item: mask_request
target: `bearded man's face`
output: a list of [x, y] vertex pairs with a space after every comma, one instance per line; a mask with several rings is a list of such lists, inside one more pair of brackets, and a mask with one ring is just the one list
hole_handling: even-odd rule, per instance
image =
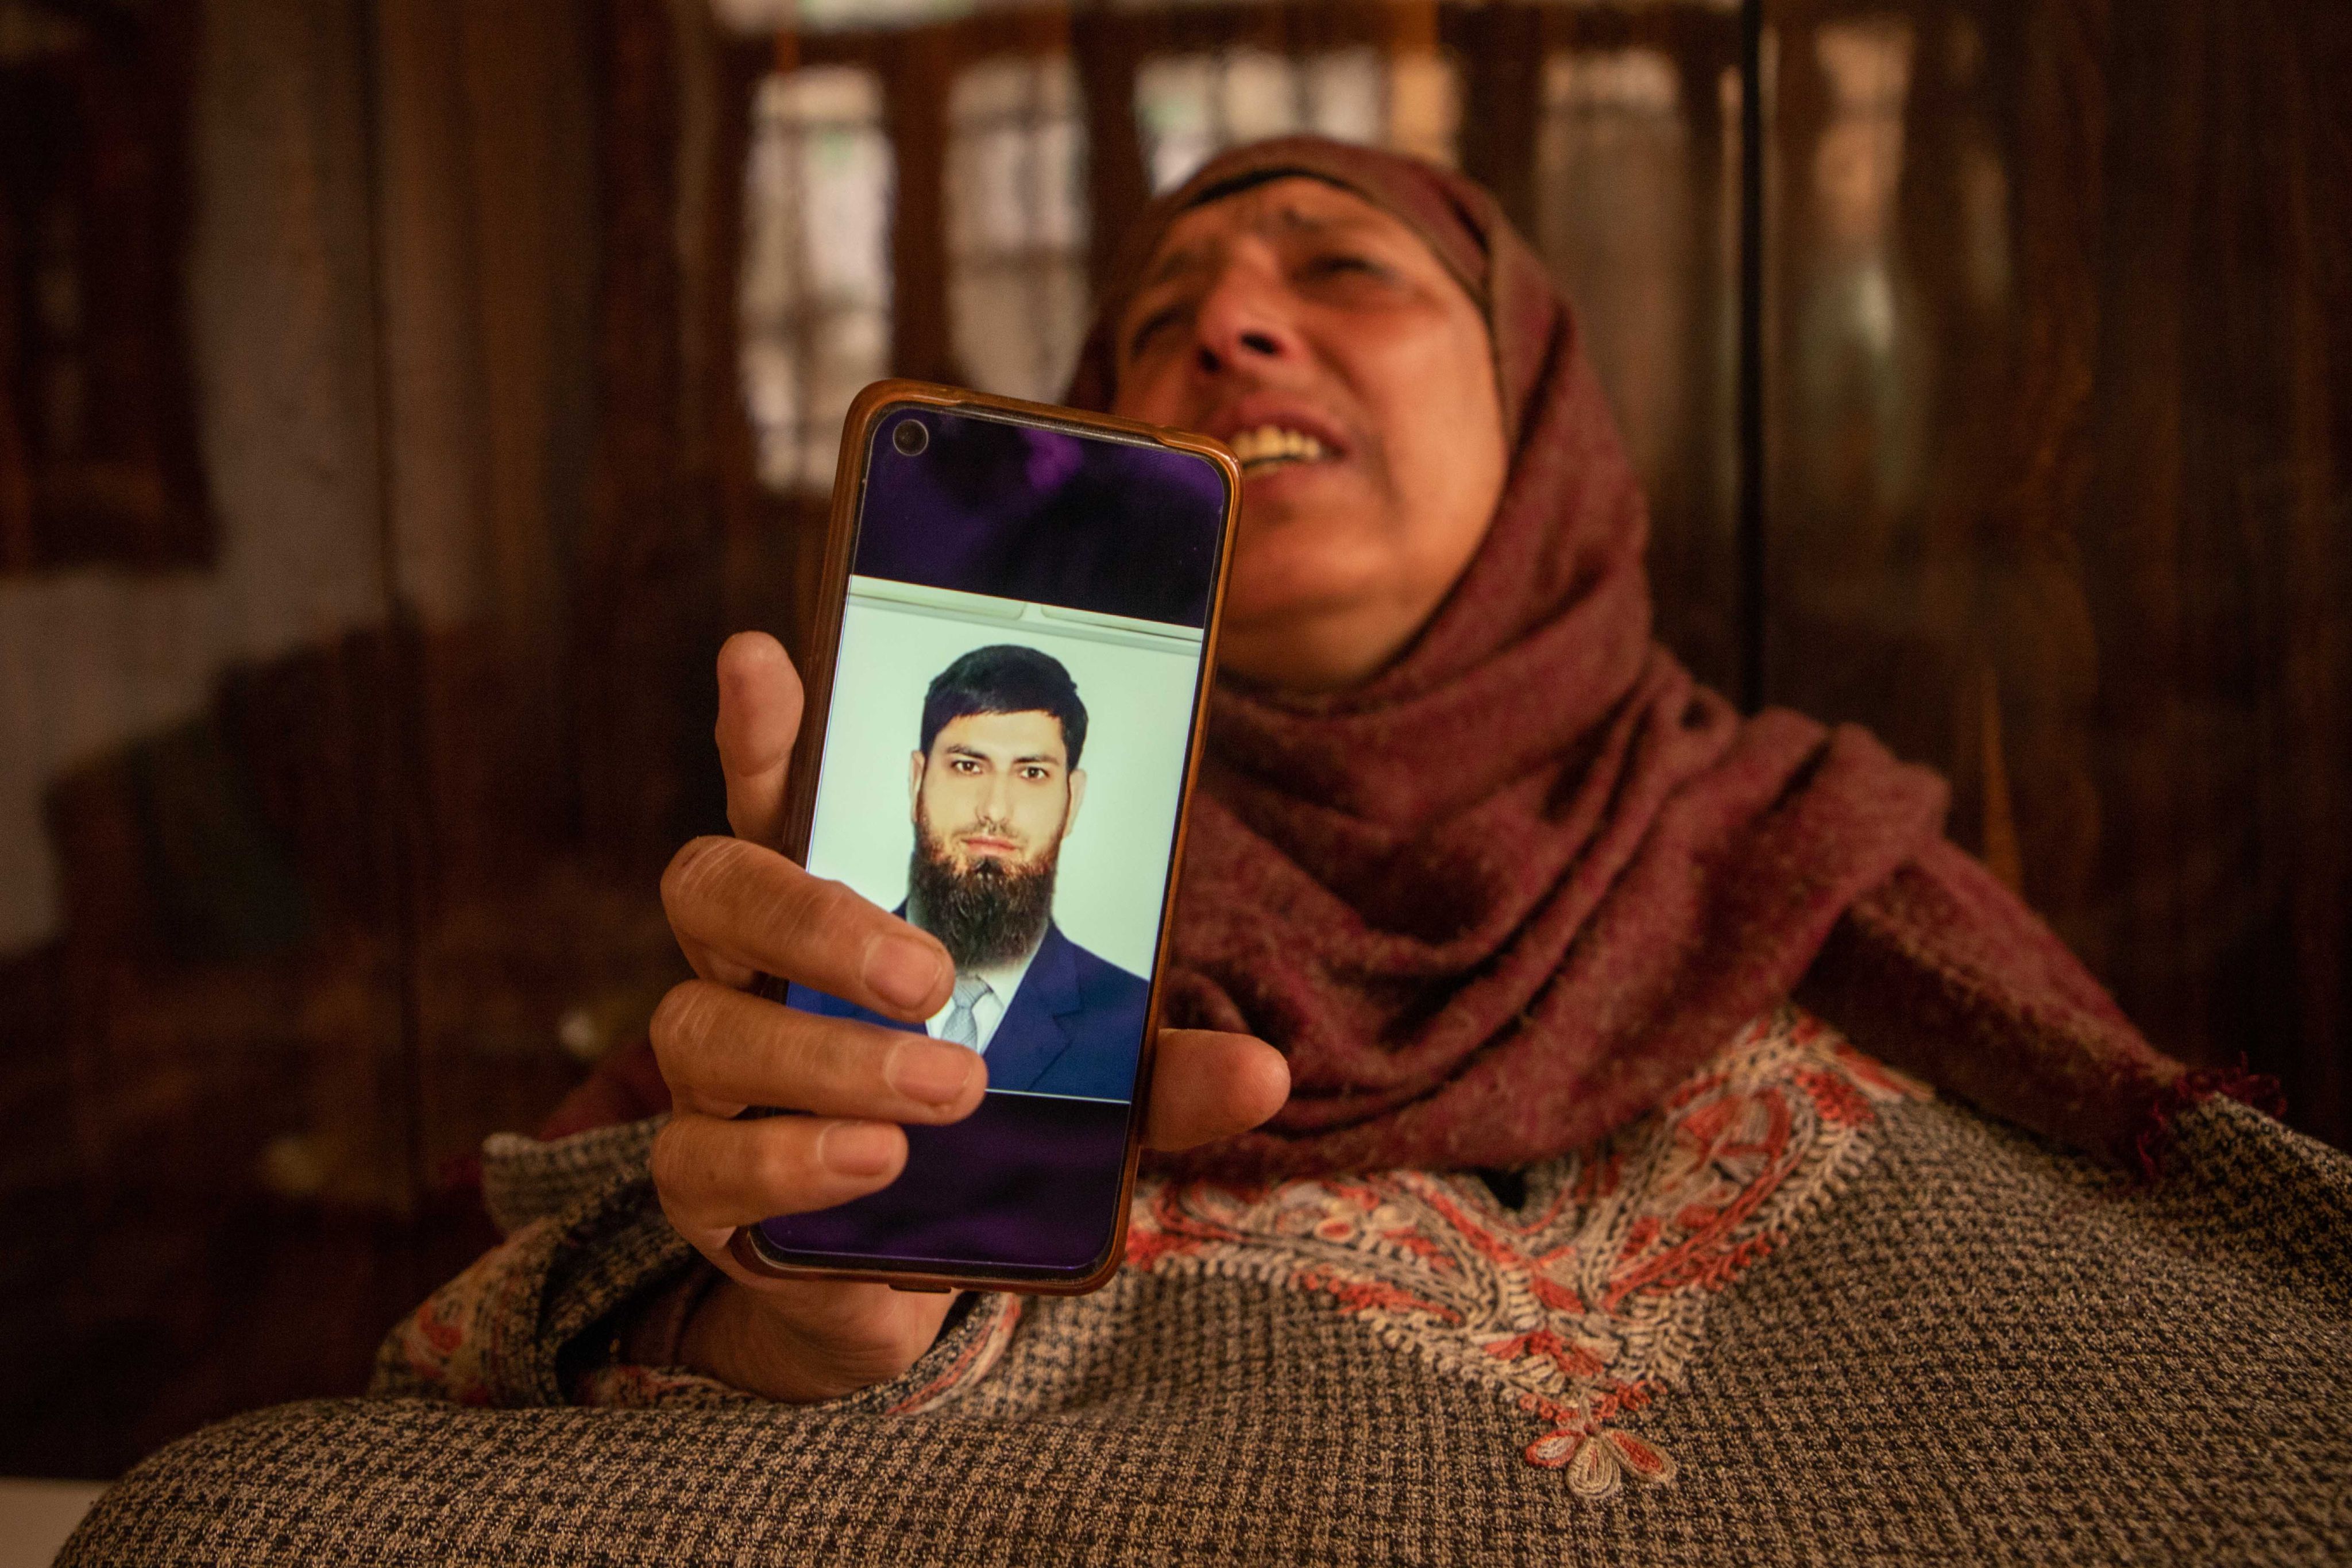
[[908, 917], [939, 938], [961, 970], [1011, 962], [1035, 945], [1051, 916], [1059, 847], [1083, 795], [1084, 771], [1070, 769], [1060, 721], [1043, 711], [965, 715], [942, 725], [929, 752], [912, 757], [913, 816], [916, 840], [909, 873]]

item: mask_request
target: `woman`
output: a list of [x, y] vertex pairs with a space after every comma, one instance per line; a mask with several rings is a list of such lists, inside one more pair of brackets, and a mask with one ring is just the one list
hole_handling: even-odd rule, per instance
[[[511, 1236], [386, 1343], [377, 1399], [268, 1413], [189, 1440], [136, 1472], [81, 1536], [81, 1553], [319, 1554], [330, 1514], [436, 1562], [509, 1555], [959, 1560], [1801, 1561], [2020, 1556], [2040, 1561], [2320, 1560], [2352, 1550], [2352, 1167], [2157, 1056], [2036, 920], [1938, 833], [1942, 786], [1868, 739], [1778, 712], [1743, 721], [1649, 641], [1643, 513], [1571, 325], [1533, 257], [1475, 186], [1408, 159], [1296, 139], [1224, 155], [1146, 216], [1084, 355], [1072, 400], [1225, 437], [1250, 463], [1204, 788], [1181, 892], [1172, 1012], [1152, 1094], [1158, 1174], [1139, 1191], [1127, 1270], [1095, 1297], [1041, 1301], [749, 1279], [723, 1251], [735, 1224], [844, 1201], [893, 1178], [908, 1124], [969, 1113], [982, 1075], [960, 1047], [773, 1009], [742, 989], [764, 969], [911, 1020], [937, 1010], [950, 974], [936, 943], [772, 852], [798, 686], [772, 642], [740, 637], [721, 655], [719, 745], [735, 837], [681, 850], [663, 891], [698, 978], [664, 1002], [653, 1043], [675, 1115], [491, 1151], [491, 1200]], [[2163, 1155], [2171, 1173], [2149, 1190], [2102, 1172]], [[751, 1101], [818, 1114], [737, 1123]]]

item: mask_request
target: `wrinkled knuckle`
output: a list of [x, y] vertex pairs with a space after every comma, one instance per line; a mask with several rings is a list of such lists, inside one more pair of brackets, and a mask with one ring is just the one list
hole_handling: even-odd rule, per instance
[[842, 884], [826, 879], [804, 875], [790, 879], [777, 890], [770, 913], [779, 931], [791, 942], [804, 946], [841, 929], [847, 889]]
[[809, 1189], [818, 1172], [815, 1144], [819, 1131], [798, 1117], [770, 1122], [766, 1136], [760, 1138], [752, 1164], [755, 1188], [762, 1197], [782, 1202], [790, 1201]]
[[657, 1058], [666, 1070], [677, 1055], [699, 1044], [706, 1033], [709, 1004], [704, 981], [688, 981], [672, 987], [658, 1002], [648, 1024], [648, 1033]]
[[695, 1005], [688, 990], [693, 982], [682, 982], [667, 990], [658, 1000], [648, 1022], [648, 1034], [657, 1052], [679, 1037], [687, 1021], [690, 1018]]
[[716, 836], [702, 836], [689, 841], [678, 849], [664, 871], [660, 887], [664, 907], [674, 918], [680, 910], [690, 906], [716, 879], [726, 874], [740, 849], [739, 841]]
[[814, 877], [803, 877], [790, 879], [779, 886], [772, 896], [771, 912], [780, 928], [790, 933], [799, 934], [822, 927], [826, 890], [830, 885], [825, 879]]
[[670, 1199], [686, 1195], [693, 1187], [693, 1159], [688, 1146], [689, 1139], [684, 1121], [674, 1120], [656, 1134], [648, 1157], [649, 1172], [657, 1192], [663, 1194], [666, 1203]]

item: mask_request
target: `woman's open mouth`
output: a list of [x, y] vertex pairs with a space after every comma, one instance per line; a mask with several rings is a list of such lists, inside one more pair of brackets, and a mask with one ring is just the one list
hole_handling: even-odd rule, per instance
[[1234, 433], [1227, 444], [1241, 464], [1245, 479], [1296, 463], [1321, 461], [1331, 456], [1324, 443], [1314, 435], [1270, 423]]

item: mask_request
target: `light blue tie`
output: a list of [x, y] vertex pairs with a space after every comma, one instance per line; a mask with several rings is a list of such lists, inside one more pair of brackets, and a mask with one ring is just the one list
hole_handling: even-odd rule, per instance
[[989, 982], [978, 974], [959, 975], [954, 986], [950, 1007], [941, 1029], [940, 1039], [979, 1050], [979, 1031], [973, 1009], [979, 1000], [992, 994]]

